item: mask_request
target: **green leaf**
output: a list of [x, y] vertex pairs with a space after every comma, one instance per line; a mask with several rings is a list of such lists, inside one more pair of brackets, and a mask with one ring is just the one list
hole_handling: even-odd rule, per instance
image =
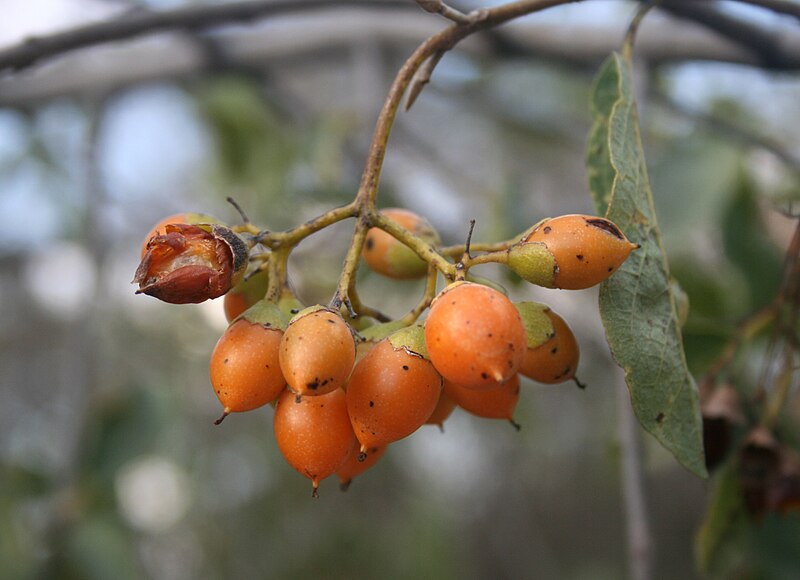
[[600, 291], [600, 311], [612, 354], [624, 371], [634, 410], [640, 423], [686, 467], [699, 476], [707, 476], [704, 460], [701, 419], [697, 387], [687, 367], [674, 301], [670, 287], [670, 274], [658, 227], [645, 163], [637, 114], [632, 89], [630, 65], [616, 52], [603, 65], [593, 87], [592, 102], [594, 125], [590, 136], [587, 160], [590, 189], [598, 212], [617, 224], [632, 241], [641, 245], [612, 277], [602, 284]]

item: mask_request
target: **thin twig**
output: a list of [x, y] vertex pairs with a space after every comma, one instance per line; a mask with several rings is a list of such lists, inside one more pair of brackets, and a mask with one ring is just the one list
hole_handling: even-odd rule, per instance
[[621, 484], [625, 516], [628, 553], [628, 575], [631, 580], [650, 580], [653, 576], [654, 546], [649, 521], [645, 492], [645, 486], [642, 461], [641, 431], [632, 408], [628, 389], [621, 385], [617, 389], [618, 433], [621, 451]]
[[[780, 69], [784, 66], [787, 60], [793, 58], [793, 54], [788, 54], [783, 48], [780, 38], [772, 32], [752, 22], [729, 14], [719, 9], [719, 3], [695, 0], [661, 0], [659, 8], [675, 16], [693, 21], [746, 48], [758, 57], [764, 67]], [[745, 4], [760, 5], [754, 0], [735, 0]], [[791, 8], [784, 4], [783, 9]], [[783, 10], [784, 14], [793, 12]]]
[[20, 70], [30, 66], [41, 60], [70, 51], [107, 42], [123, 40], [167, 30], [185, 29], [196, 30], [238, 22], [244, 22], [275, 15], [349, 6], [371, 9], [393, 9], [409, 7], [409, 3], [401, 0], [250, 0], [246, 1], [208, 5], [194, 5], [168, 11], [151, 11], [145, 10], [125, 14], [115, 19], [78, 27], [42, 37], [31, 37], [22, 43], [0, 51], [0, 71], [7, 69]]
[[424, 10], [428, 12], [438, 14], [458, 24], [470, 24], [470, 16], [446, 4], [441, 0], [416, 0], [417, 4]]
[[416, 73], [413, 78], [409, 88], [404, 109], [405, 111], [409, 111], [424, 88], [430, 81], [432, 76], [432, 72], [446, 52], [444, 51], [438, 51], [432, 55]]

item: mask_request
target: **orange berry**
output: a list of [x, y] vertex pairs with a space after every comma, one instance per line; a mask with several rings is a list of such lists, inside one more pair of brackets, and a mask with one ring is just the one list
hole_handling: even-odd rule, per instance
[[[362, 257], [372, 270], [390, 278], [401, 279], [412, 279], [424, 276], [427, 271], [427, 263], [408, 247], [389, 234], [378, 228], [371, 228], [368, 232], [362, 252]], [[439, 235], [430, 223], [422, 217], [408, 210], [397, 208], [382, 209], [380, 213], [426, 241], [432, 245], [436, 245], [440, 243]]]
[[416, 326], [396, 332], [390, 337], [381, 341], [356, 365], [347, 387], [348, 410], [356, 436], [360, 442], [362, 452], [369, 448], [380, 447], [408, 436], [419, 428], [428, 419], [435, 408], [441, 391], [442, 379], [426, 356], [424, 345], [420, 346], [423, 330]]
[[363, 457], [360, 452], [360, 443], [356, 440], [350, 454], [343, 464], [336, 472], [340, 480], [340, 487], [342, 491], [346, 491], [352, 483], [353, 478], [363, 473], [372, 467], [382, 457], [388, 446], [367, 449]]
[[564, 320], [545, 305], [532, 302], [524, 302], [516, 304], [521, 313], [528, 337], [528, 344], [522, 365], [519, 370], [520, 373], [536, 381], [547, 384], [555, 384], [574, 379], [580, 356], [580, 351], [576, 338]]
[[447, 395], [460, 407], [477, 416], [486, 418], [507, 419], [517, 430], [520, 426], [514, 422], [513, 416], [519, 397], [520, 388], [518, 374], [514, 376], [504, 383], [497, 384], [491, 389], [478, 390], [460, 386], [447, 380], [444, 381], [444, 389]]
[[[224, 409], [224, 416], [231, 412], [239, 412], [251, 410], [266, 404], [275, 399], [284, 388], [286, 384], [279, 365], [279, 347], [283, 333], [281, 329], [282, 318], [277, 317], [271, 323], [265, 315], [258, 321], [246, 319], [246, 314], [231, 324], [219, 340], [211, 356], [210, 367], [210, 379], [216, 393]], [[261, 308], [270, 311], [270, 304], [254, 306], [257, 310]], [[253, 319], [257, 319], [254, 313]]]
[[440, 395], [437, 405], [430, 417], [426, 420], [425, 424], [438, 425], [441, 431], [444, 431], [443, 424], [446, 419], [451, 415], [456, 406], [455, 402], [450, 398], [444, 390], [443, 390]]
[[336, 472], [344, 463], [354, 446], [355, 439], [347, 412], [346, 396], [342, 389], [336, 389], [326, 394], [313, 397], [300, 397], [286, 389], [278, 400], [274, 418], [274, 432], [279, 449], [289, 464], [300, 473], [312, 481], [315, 498], [320, 481]]
[[434, 366], [445, 379], [468, 388], [489, 388], [512, 377], [517, 371], [522, 362], [527, 343], [525, 331], [519, 313], [510, 300], [498, 291], [479, 284], [463, 282], [450, 285], [442, 291], [432, 303], [425, 325], [425, 337], [427, 348]]
[[300, 312], [293, 318], [285, 332], [280, 347], [280, 366], [289, 385], [298, 395], [322, 395], [345, 385], [354, 365], [356, 351], [354, 338], [351, 330], [338, 313], [320, 306], [312, 306]]
[[574, 289], [585, 289], [600, 283], [611, 275], [639, 245], [630, 242], [614, 223], [604, 218], [586, 215], [565, 215], [560, 217], [545, 219], [508, 250], [508, 266], [527, 281], [549, 288]]

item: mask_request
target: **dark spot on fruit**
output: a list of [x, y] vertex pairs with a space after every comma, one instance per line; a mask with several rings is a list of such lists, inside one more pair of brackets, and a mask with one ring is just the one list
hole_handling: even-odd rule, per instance
[[369, 407], [374, 407], [374, 401], [369, 401]]
[[303, 336], [299, 336], [298, 339], [298, 340], [302, 341], [303, 340]]
[[556, 354], [558, 350], [558, 347], [553, 347], [551, 350], [551, 354]]
[[271, 367], [267, 364], [265, 364], [265, 368], [269, 369]]
[[616, 225], [609, 221], [601, 218], [594, 218], [585, 220], [587, 224], [607, 232], [612, 235], [620, 239], [624, 239], [624, 236]]
[[472, 322], [469, 320], [467, 320], [466, 323], [468, 325]]
[[515, 347], [513, 343], [509, 342], [508, 345], [509, 349], [513, 352], [515, 349]]
[[404, 371], [408, 371], [409, 370], [409, 366], [407, 365], [403, 365], [402, 368]]
[[609, 267], [608, 270], [608, 272], [612, 272], [613, 271], [613, 267]]
[[454, 299], [452, 302], [451, 300], [451, 305], [455, 305], [456, 303], [456, 302]]
[[580, 261], [583, 261], [584, 257], [583, 255], [579, 254], [577, 256], [576, 254], [576, 258]]
[[294, 400], [295, 404], [300, 404], [302, 400], [302, 399], [301, 395], [298, 394], [296, 395]]
[[332, 324], [335, 324], [335, 321], [331, 319], [327, 319], [327, 323], [328, 322]]
[[486, 372], [482, 372], [481, 374], [481, 378], [483, 378], [485, 380], [489, 378], [488, 374]]
[[655, 419], [658, 423], [662, 423], [665, 418], [665, 417], [664, 413], [659, 413], [656, 417], [656, 419]]
[[549, 234], [552, 230], [553, 229], [549, 226], [545, 226], [543, 230], [544, 234]]
[[493, 337], [493, 333], [487, 333], [487, 337], [489, 338]]
[[374, 245], [374, 241], [372, 237], [368, 237], [365, 244], [366, 250], [369, 251], [373, 249]]
[[223, 364], [227, 364], [229, 361], [228, 357], [227, 359], [226, 357], [223, 362]]
[[312, 382], [306, 383], [306, 387], [312, 390], [316, 390], [319, 386], [319, 381], [320, 380], [316, 379]]

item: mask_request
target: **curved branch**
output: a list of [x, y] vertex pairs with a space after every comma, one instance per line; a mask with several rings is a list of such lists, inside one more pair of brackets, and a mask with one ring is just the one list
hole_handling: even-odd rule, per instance
[[183, 29], [194, 30], [238, 22], [244, 22], [275, 15], [349, 6], [354, 6], [369, 9], [417, 8], [401, 0], [248, 0], [224, 4], [193, 6], [167, 11], [139, 11], [127, 14], [116, 19], [85, 25], [47, 36], [29, 38], [22, 43], [0, 51], [0, 70], [20, 70], [28, 67], [43, 59], [77, 49], [112, 41], [123, 40], [167, 30]]

